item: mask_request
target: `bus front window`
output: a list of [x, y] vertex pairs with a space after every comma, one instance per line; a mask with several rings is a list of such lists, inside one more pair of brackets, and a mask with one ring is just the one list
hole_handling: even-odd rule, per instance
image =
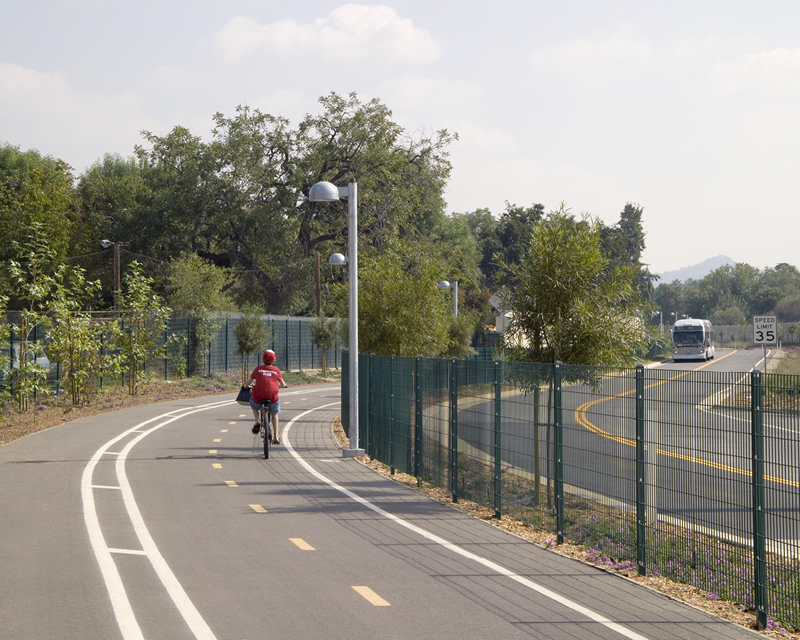
[[703, 343], [703, 331], [678, 331], [673, 333], [673, 341], [676, 346], [694, 346], [696, 345], [701, 346]]

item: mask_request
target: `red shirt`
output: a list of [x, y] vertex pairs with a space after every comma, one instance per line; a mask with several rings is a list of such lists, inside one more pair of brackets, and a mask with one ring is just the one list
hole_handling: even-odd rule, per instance
[[255, 384], [252, 391], [252, 395], [253, 401], [257, 403], [264, 399], [268, 399], [271, 403], [277, 401], [280, 384], [283, 380], [280, 370], [276, 367], [272, 365], [260, 365], [252, 372], [251, 377], [255, 379]]

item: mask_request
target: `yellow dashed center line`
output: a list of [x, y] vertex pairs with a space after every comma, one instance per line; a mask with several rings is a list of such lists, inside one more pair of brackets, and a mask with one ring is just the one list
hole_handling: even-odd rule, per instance
[[303, 550], [314, 550], [316, 549], [306, 542], [301, 538], [290, 538], [289, 540], [293, 543], [299, 548]]
[[230, 480], [226, 480], [225, 483], [230, 487], [238, 487], [238, 484], [234, 481]]
[[353, 586], [352, 588], [369, 602], [375, 606], [390, 606], [390, 603], [385, 600], [375, 593], [373, 590], [366, 586]]
[[219, 463], [213, 463], [212, 466], [215, 469], [221, 469], [222, 467], [223, 466]]
[[215, 454], [219, 451], [216, 449], [210, 449], [209, 452], [209, 454]]
[[228, 431], [228, 429], [223, 429], [222, 428], [221, 433], [227, 433]]
[[[236, 421], [230, 421], [229, 424], [232, 425], [236, 424]], [[244, 416], [239, 416], [242, 417]]]
[[[610, 440], [632, 447], [636, 446], [635, 439], [614, 435], [593, 424], [587, 417], [588, 409], [595, 405], [628, 395], [635, 394], [636, 389], [631, 390], [610, 396], [593, 400], [578, 407], [575, 411], [575, 419], [582, 426], [592, 432]], [[736, 474], [750, 476], [752, 472], [746, 469], [741, 469], [699, 457], [687, 455], [667, 450], [657, 449], [659, 454]], [[662, 381], [645, 386], [646, 390], [678, 379], [696, 371], [703, 369], [732, 355], [735, 351], [713, 361], [710, 361], [694, 369], [686, 371]], [[777, 477], [766, 475], [765, 479], [781, 484], [800, 488], [800, 483]]]
[[221, 442], [221, 439], [217, 438], [218, 439], [214, 439], [213, 442], [217, 443]]
[[263, 506], [256, 504], [253, 504], [249, 505], [255, 512], [260, 513], [267, 513], [267, 511]]

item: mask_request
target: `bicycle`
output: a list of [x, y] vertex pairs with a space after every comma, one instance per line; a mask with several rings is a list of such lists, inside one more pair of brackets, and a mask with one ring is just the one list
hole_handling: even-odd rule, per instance
[[272, 423], [268, 408], [271, 403], [266, 399], [260, 401], [261, 408], [260, 411], [260, 436], [264, 443], [264, 458], [269, 460], [269, 448], [273, 440]]

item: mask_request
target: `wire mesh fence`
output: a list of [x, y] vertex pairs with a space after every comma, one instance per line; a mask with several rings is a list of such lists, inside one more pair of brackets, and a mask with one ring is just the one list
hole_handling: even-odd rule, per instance
[[[142, 372], [167, 380], [196, 375], [206, 376], [242, 370], [248, 373], [261, 363], [261, 355], [264, 349], [272, 349], [276, 354], [276, 366], [285, 371], [320, 370], [322, 363], [322, 352], [312, 339], [310, 324], [314, 318], [264, 315], [262, 319], [270, 339], [259, 351], [241, 355], [234, 330], [242, 318], [242, 314], [231, 314], [214, 319], [216, 330], [211, 341], [206, 344], [198, 344], [196, 321], [190, 317], [173, 316], [169, 320], [161, 338], [155, 346], [155, 350], [165, 347], [160, 357], [151, 357], [141, 364]], [[55, 393], [59, 393], [63, 384], [63, 367], [49, 351], [49, 339], [43, 327], [36, 326], [27, 338], [30, 342], [29, 358], [34, 359], [44, 370], [47, 386]], [[20, 349], [19, 331], [13, 321], [14, 314], [10, 313], [8, 341], [0, 347], [0, 359], [9, 369], [18, 366]], [[103, 324], [116, 323], [122, 331], [126, 330], [125, 320], [98, 316], [92, 319], [100, 326], [94, 348], [102, 354], [118, 354], [118, 348], [101, 329]], [[327, 368], [340, 369], [342, 361], [341, 345], [325, 351]], [[96, 383], [101, 386], [112, 382], [111, 372], [100, 372]], [[10, 384], [4, 376], [0, 376], [0, 390]], [[123, 384], [127, 373], [122, 373]]]
[[360, 403], [361, 444], [373, 458], [449, 491], [453, 500], [469, 499], [551, 532], [556, 542], [569, 541], [585, 545], [593, 561], [645, 574], [661, 575], [702, 588], [713, 598], [731, 600], [755, 611], [761, 627], [777, 622], [790, 629], [800, 629], [800, 435], [800, 378], [775, 374], [582, 367], [492, 361], [390, 358], [360, 355]]

